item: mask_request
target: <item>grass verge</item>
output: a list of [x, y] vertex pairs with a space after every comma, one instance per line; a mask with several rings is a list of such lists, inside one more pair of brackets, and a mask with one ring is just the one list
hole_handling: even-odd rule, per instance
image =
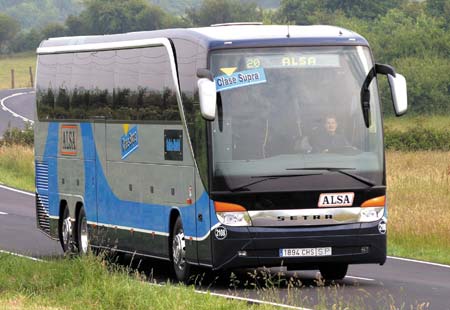
[[32, 67], [33, 78], [35, 74], [36, 64], [36, 56], [34, 52], [28, 52], [24, 53], [20, 53], [9, 56], [0, 56], [0, 89], [11, 89], [11, 69], [15, 69], [15, 88], [33, 87], [30, 82], [29, 67]]
[[442, 263], [450, 265], [450, 152], [387, 152], [387, 161], [388, 203], [389, 210], [388, 251], [390, 255], [399, 256]]
[[34, 156], [32, 148], [22, 146], [14, 145], [12, 146], [0, 146], [0, 183], [2, 183], [16, 188], [34, 192]]
[[142, 274], [133, 273], [131, 277], [128, 269], [114, 265], [108, 265], [98, 257], [91, 256], [80, 258], [54, 260], [43, 263], [33, 261], [9, 255], [0, 254], [0, 309], [78, 309], [82, 310], [89, 309], [201, 309], [273, 309], [273, 307], [265, 305], [260, 306], [250, 305], [244, 302], [234, 301], [203, 294], [195, 294], [192, 288], [179, 285], [151, 286]]

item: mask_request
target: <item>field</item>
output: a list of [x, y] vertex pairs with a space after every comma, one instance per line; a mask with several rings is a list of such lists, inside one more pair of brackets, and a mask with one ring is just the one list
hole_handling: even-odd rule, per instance
[[33, 76], [35, 75], [36, 65], [36, 58], [33, 52], [24, 53], [16, 54], [13, 56], [0, 56], [0, 89], [11, 89], [11, 69], [15, 69], [15, 88], [19, 88], [32, 87], [30, 81], [29, 68], [31, 65], [32, 69]]
[[450, 265], [450, 152], [414, 152], [409, 153], [397, 152], [387, 152], [387, 167], [389, 227], [388, 234], [388, 251], [390, 255], [414, 258], [443, 263]]
[[0, 146], [0, 184], [6, 184], [13, 187], [26, 190], [34, 193], [34, 156], [33, 149], [29, 147], [19, 146], [15, 145], [10, 147]]

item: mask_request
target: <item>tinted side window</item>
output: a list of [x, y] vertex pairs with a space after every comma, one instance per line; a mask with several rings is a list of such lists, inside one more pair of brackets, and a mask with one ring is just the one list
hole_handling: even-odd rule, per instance
[[121, 50], [117, 51], [116, 62], [114, 100], [115, 108], [113, 118], [117, 119], [121, 119], [121, 114], [126, 114], [131, 120], [152, 121], [180, 121], [180, 116], [176, 96], [175, 85], [173, 80], [169, 57], [164, 46], [132, 50]]
[[103, 116], [110, 119], [119, 120], [158, 121], [181, 121], [176, 96], [176, 92], [171, 70], [169, 57], [164, 46], [147, 48], [51, 55], [43, 55], [39, 57], [37, 93], [38, 116], [40, 120], [63, 119], [87, 119], [97, 116]]

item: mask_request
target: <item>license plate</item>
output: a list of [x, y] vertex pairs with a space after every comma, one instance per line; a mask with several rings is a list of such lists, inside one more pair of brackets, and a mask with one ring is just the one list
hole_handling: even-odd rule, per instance
[[332, 254], [332, 248], [330, 247], [320, 247], [318, 248], [291, 248], [279, 249], [279, 256], [282, 257], [308, 257], [327, 256], [331, 256]]

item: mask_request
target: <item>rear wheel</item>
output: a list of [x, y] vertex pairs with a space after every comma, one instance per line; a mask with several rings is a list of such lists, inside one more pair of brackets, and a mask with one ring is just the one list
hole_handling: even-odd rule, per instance
[[348, 268], [348, 264], [327, 264], [320, 267], [320, 272], [324, 280], [340, 280], [344, 278], [346, 276]]
[[77, 236], [78, 252], [82, 255], [87, 254], [90, 249], [89, 238], [87, 221], [85, 212], [84, 207], [80, 209], [77, 221]]
[[61, 218], [60, 216], [59, 233], [59, 237], [60, 243], [64, 252], [64, 253], [68, 252], [72, 250], [71, 242], [72, 232], [72, 223], [70, 218], [69, 211], [67, 207], [65, 207], [63, 211]]
[[171, 241], [171, 257], [172, 267], [175, 275], [178, 280], [182, 282], [186, 282], [189, 278], [190, 274], [190, 266], [186, 260], [186, 248], [185, 237], [182, 222], [180, 217], [178, 217], [174, 224], [172, 236]]

